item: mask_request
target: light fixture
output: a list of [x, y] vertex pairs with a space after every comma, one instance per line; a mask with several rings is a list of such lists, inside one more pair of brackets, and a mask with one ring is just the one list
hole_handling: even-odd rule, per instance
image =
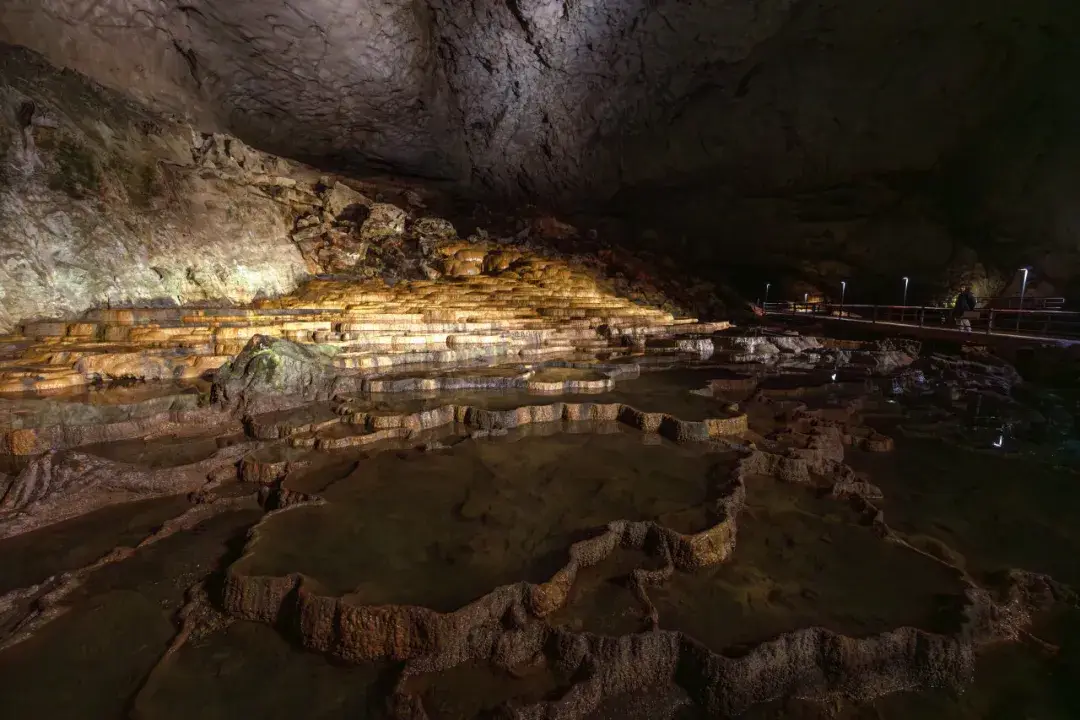
[[836, 374], [835, 372], [831, 374], [831, 381], [835, 382], [837, 378], [837, 372]]
[[906, 306], [906, 302], [908, 291], [909, 282], [909, 278], [906, 276], [902, 278], [904, 283], [903, 296], [902, 306]]
[[843, 309], [846, 292], [846, 288], [847, 282], [845, 281], [841, 281], [842, 290], [840, 304], [840, 316], [843, 317]]
[[1003, 446], [1003, 435], [999, 435], [999, 438], [993, 443], [993, 447], [998, 448], [1002, 448]]
[[1029, 268], [1026, 267], [1021, 268], [1023, 274], [1022, 287], [1021, 287], [1019, 307], [1018, 312], [1016, 326], [1017, 331], [1019, 331], [1022, 316], [1024, 299], [1029, 273]]
[[764, 303], [766, 304], [768, 303], [769, 289], [770, 291], [771, 283], [766, 282], [765, 287]]

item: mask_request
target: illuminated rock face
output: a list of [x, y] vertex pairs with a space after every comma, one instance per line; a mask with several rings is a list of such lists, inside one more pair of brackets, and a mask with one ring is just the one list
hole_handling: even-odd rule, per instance
[[191, 380], [209, 375], [258, 335], [320, 346], [320, 361], [337, 370], [371, 371], [418, 363], [440, 365], [496, 358], [504, 360], [529, 359], [636, 344], [643, 350], [647, 342], [706, 335], [729, 326], [725, 323], [700, 323], [651, 307], [637, 305], [615, 294], [593, 276], [562, 262], [519, 251], [509, 260], [506, 252], [482, 243], [467, 246], [449, 241], [431, 253], [450, 280], [398, 282], [391, 287], [381, 281], [313, 280], [291, 295], [246, 306], [210, 308], [120, 308], [91, 310], [79, 319], [24, 323], [19, 334], [5, 336], [0, 375], [0, 392], [49, 392], [122, 379], [157, 380]]
[[[564, 262], [546, 261], [533, 251], [548, 251], [555, 242], [574, 249], [588, 235], [549, 216], [516, 221], [509, 235], [461, 234], [428, 204], [445, 205], [443, 196], [403, 182], [351, 180], [257, 151], [229, 134], [197, 132], [191, 125], [148, 111], [74, 73], [58, 71], [30, 52], [8, 47], [0, 55], [0, 174], [0, 332], [38, 321], [30, 336], [114, 340], [126, 338], [100, 336], [93, 323], [56, 334], [46, 326], [49, 320], [73, 321], [86, 308], [161, 308], [168, 323], [182, 316], [168, 308], [229, 307], [292, 292], [303, 279], [323, 275], [383, 282], [457, 280], [510, 273], [513, 278], [547, 287], [583, 302], [598, 292], [592, 280], [577, 278]], [[713, 289], [691, 283], [659, 290], [656, 265], [594, 244], [593, 251], [573, 260], [614, 279], [605, 292], [672, 311], [668, 298], [694, 295], [715, 306]], [[178, 368], [159, 364], [158, 370], [143, 369], [137, 373], [151, 378]], [[527, 304], [534, 296], [525, 292], [516, 301]], [[496, 312], [504, 300], [492, 298]]]
[[200, 134], [187, 125], [148, 112], [74, 74], [57, 72], [29, 52], [7, 49], [0, 54], [0, 175], [0, 330], [10, 329], [18, 321], [67, 316], [91, 307], [139, 303], [166, 306], [202, 302], [247, 302], [259, 295], [289, 292], [306, 273], [302, 254], [291, 238], [295, 203], [308, 200], [295, 179], [313, 171], [255, 151], [226, 136]]
[[783, 0], [585, 1], [314, 0], [300, 7], [278, 0], [236, 3], [111, 0], [90, 5], [72, 0], [13, 0], [0, 13], [1, 39], [31, 45], [50, 58], [156, 106], [187, 114], [204, 130], [230, 131], [266, 151], [333, 164], [441, 179], [475, 192], [588, 207], [615, 198], [605, 209], [655, 228], [667, 238], [688, 235], [693, 262], [778, 266], [820, 282], [850, 274], [927, 277], [949, 263], [957, 273], [1007, 271], [1028, 263], [1061, 288], [1076, 274], [1079, 260], [1070, 241], [1076, 221], [1069, 201], [1080, 187], [1075, 170], [1080, 149], [1070, 130], [1080, 116], [1069, 80], [1080, 63], [1075, 45], [1080, 9], [1066, 0], [971, 4], [889, 0]]

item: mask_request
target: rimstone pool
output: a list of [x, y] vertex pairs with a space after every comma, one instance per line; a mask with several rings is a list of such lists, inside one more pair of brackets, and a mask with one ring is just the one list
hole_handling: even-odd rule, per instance
[[254, 341], [212, 386], [145, 383], [106, 403], [109, 388], [2, 401], [20, 443], [50, 443], [54, 450], [21, 452], [8, 441], [0, 518], [0, 694], [13, 717], [173, 718], [177, 717], [566, 718], [1060, 718], [1080, 713], [1074, 682], [1080, 661], [1076, 598], [1080, 495], [1071, 465], [1047, 462], [1038, 444], [1016, 432], [1002, 448], [950, 441], [972, 398], [1000, 387], [1001, 371], [972, 355], [963, 382], [938, 371], [940, 358], [869, 343], [857, 350], [876, 362], [852, 363], [852, 352], [809, 337], [781, 357], [759, 355], [736, 334], [712, 331], [713, 353], [602, 354], [349, 375], [282, 342]]

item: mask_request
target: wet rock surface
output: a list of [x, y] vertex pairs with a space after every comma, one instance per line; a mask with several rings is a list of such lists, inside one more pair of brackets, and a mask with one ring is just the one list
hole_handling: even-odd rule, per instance
[[[1043, 618], [1074, 614], [1070, 472], [1046, 462], [1031, 438], [1010, 437], [1010, 447], [994, 448], [1036, 480], [1020, 488], [992, 455], [985, 466], [964, 460], [980, 450], [929, 429], [977, 426], [983, 410], [1018, 415], [1039, 393], [1001, 361], [982, 354], [950, 355], [899, 343], [855, 343], [689, 322], [621, 303], [558, 271], [533, 287], [545, 289], [547, 315], [498, 303], [503, 287], [481, 271], [440, 292], [480, 305], [478, 310], [440, 306], [439, 315], [395, 312], [425, 292], [423, 284], [394, 291], [330, 280], [222, 325], [238, 353], [202, 385], [142, 384], [6, 397], [5, 463], [0, 488], [0, 553], [16, 559], [0, 577], [0, 662], [20, 665], [19, 709], [43, 713], [57, 701], [26, 678], [67, 651], [65, 637], [80, 638], [88, 662], [109, 664], [100, 632], [150, 638], [102, 675], [101, 690], [85, 704], [99, 717], [169, 717], [183, 712], [185, 696], [212, 697], [213, 712], [310, 707], [326, 715], [349, 711], [373, 717], [634, 717], [733, 716], [800, 699], [842, 708], [889, 707], [891, 694], [967, 688], [994, 647], [1019, 640], [1053, 651], [1060, 631], [1042, 629]], [[983, 495], [950, 476], [950, 463], [997, 479]], [[930, 441], [944, 459], [929, 472], [905, 469], [931, 453], [909, 448]], [[409, 363], [434, 337], [450, 355]], [[337, 320], [285, 319], [316, 304]], [[510, 348], [462, 361], [457, 351], [492, 344]], [[254, 332], [272, 311], [281, 319], [276, 333]], [[391, 321], [410, 327], [385, 340]], [[255, 679], [282, 678], [269, 693]], [[36, 559], [40, 546], [65, 551]], [[291, 691], [283, 679], [305, 678]]]

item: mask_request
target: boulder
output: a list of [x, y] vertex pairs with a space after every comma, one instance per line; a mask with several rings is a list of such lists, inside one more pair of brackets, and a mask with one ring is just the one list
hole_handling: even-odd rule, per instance
[[357, 220], [354, 216], [371, 205], [371, 201], [360, 193], [340, 182], [336, 182], [326, 193], [324, 197], [324, 206], [332, 219]]
[[329, 399], [338, 392], [358, 391], [361, 386], [361, 378], [343, 375], [332, 363], [337, 348], [321, 345], [302, 345], [286, 340], [256, 334], [235, 358], [218, 371], [212, 390], [212, 401], [225, 408], [248, 413], [286, 409], [314, 401]]
[[433, 255], [440, 244], [457, 240], [457, 232], [454, 226], [446, 219], [431, 217], [424, 217], [413, 223], [412, 232], [418, 243], [421, 254], [425, 257], [429, 257]]
[[417, 220], [413, 225], [412, 230], [415, 236], [422, 239], [427, 238], [439, 240], [449, 240], [456, 239], [458, 235], [456, 230], [452, 223], [442, 218], [432, 217], [424, 217]]
[[370, 208], [370, 213], [360, 228], [360, 237], [363, 241], [376, 243], [400, 237], [404, 234], [407, 216], [405, 212], [396, 206], [385, 203], [375, 203]]

